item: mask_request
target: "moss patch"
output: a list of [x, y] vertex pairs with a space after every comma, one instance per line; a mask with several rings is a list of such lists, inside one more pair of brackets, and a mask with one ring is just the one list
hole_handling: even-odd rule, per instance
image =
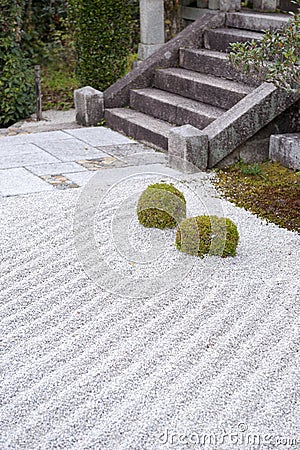
[[74, 108], [73, 91], [79, 87], [79, 83], [76, 77], [75, 72], [70, 69], [69, 65], [65, 62], [56, 62], [43, 67], [41, 72], [42, 104], [43, 110], [53, 109], [58, 110], [67, 110]]
[[183, 193], [173, 186], [173, 184], [157, 183], [156, 184], [150, 185], [144, 190], [139, 199], [137, 207], [137, 213], [139, 222], [146, 227], [153, 227], [162, 229], [167, 228], [174, 228], [182, 219], [186, 217], [186, 202]]
[[295, 172], [284, 167], [278, 163], [267, 162], [257, 165], [248, 165], [241, 163], [232, 166], [226, 169], [222, 169], [217, 170], [218, 179], [214, 182], [226, 198], [234, 203], [239, 207], [243, 207], [260, 217], [265, 219], [287, 229], [300, 232], [300, 172]]
[[179, 226], [177, 231], [175, 244], [178, 250], [193, 255], [202, 257], [206, 254], [212, 255], [216, 255], [224, 257], [236, 255], [236, 248], [238, 243], [239, 237], [238, 231], [236, 226], [230, 219], [221, 217], [203, 215], [205, 216], [198, 216], [185, 219]]

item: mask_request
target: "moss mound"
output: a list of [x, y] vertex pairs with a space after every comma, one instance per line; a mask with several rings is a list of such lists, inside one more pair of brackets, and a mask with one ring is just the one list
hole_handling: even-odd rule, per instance
[[139, 222], [146, 227], [153, 227], [161, 229], [168, 228], [173, 228], [186, 217], [186, 202], [183, 193], [174, 187], [173, 184], [159, 183], [150, 185], [144, 190], [139, 199], [137, 206], [137, 213]]
[[179, 226], [177, 231], [175, 244], [178, 250], [193, 255], [202, 257], [206, 254], [213, 255], [218, 255], [224, 257], [236, 255], [236, 248], [238, 244], [239, 236], [236, 225], [229, 219], [215, 216], [205, 216], [198, 216], [185, 219]]

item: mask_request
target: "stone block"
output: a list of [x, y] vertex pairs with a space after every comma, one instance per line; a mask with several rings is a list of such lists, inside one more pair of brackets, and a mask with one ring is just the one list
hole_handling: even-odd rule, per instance
[[275, 30], [287, 25], [291, 18], [292, 17], [285, 14], [267, 14], [255, 12], [240, 13], [238, 12], [231, 12], [226, 15], [226, 23], [227, 27], [231, 27], [241, 29], [256, 31], [260, 31], [272, 29]]
[[220, 9], [220, 0], [209, 0], [208, 3], [208, 5], [209, 9], [216, 10]]
[[214, 13], [214, 11], [210, 10], [212, 9], [191, 7], [186, 6], [185, 8], [184, 5], [181, 9], [181, 17], [187, 21], [195, 21], [202, 17], [206, 14], [210, 13]]
[[99, 123], [99, 121], [103, 118], [104, 114], [104, 106], [103, 93], [89, 86], [87, 86], [80, 89], [74, 90], [74, 98], [76, 113], [76, 121], [79, 125], [88, 126], [93, 126]]
[[208, 8], [208, 0], [197, 0], [197, 7], [200, 8]]
[[206, 49], [221, 51], [227, 53], [230, 49], [230, 44], [238, 42], [248, 42], [253, 40], [259, 42], [262, 38], [264, 34], [252, 31], [235, 29], [231, 28], [225, 29], [216, 29], [214, 30], [210, 29], [205, 32], [204, 39], [204, 45]]
[[138, 62], [143, 61], [154, 53], [161, 48], [163, 44], [149, 44], [139, 43], [138, 50]]
[[186, 69], [209, 75], [212, 74], [216, 77], [225, 78], [248, 84], [257, 87], [262, 82], [248, 75], [244, 75], [240, 72], [234, 69], [232, 65], [229, 62], [227, 55], [222, 52], [211, 52], [206, 49], [193, 49], [185, 48], [180, 50], [180, 61], [179, 66]]
[[174, 93], [174, 94], [181, 95], [184, 91], [184, 96], [219, 108], [228, 109], [232, 107], [238, 102], [246, 96], [253, 89], [245, 85], [234, 84], [227, 80], [220, 78], [216, 84], [216, 78], [208, 74], [204, 79], [201, 74], [188, 72], [181, 69], [172, 68], [170, 69], [158, 69], [155, 74], [155, 84], [156, 88]]
[[270, 139], [269, 157], [272, 161], [276, 161], [280, 162], [284, 166], [294, 170], [300, 170], [300, 133], [293, 134], [277, 135], [272, 135]]
[[198, 129], [190, 125], [183, 125], [183, 126], [170, 129], [168, 146], [169, 164], [172, 168], [177, 168], [186, 172], [194, 172], [198, 169], [203, 170], [207, 170], [208, 160], [208, 137], [205, 135]]
[[254, 10], [263, 11], [274, 11], [277, 9], [278, 5], [278, 0], [253, 0], [253, 8]]
[[163, 0], [140, 0], [140, 17], [141, 39], [141, 44], [164, 44], [164, 4]]
[[227, 12], [228, 11], [236, 11], [241, 9], [241, 0], [220, 0], [220, 10], [223, 11]]

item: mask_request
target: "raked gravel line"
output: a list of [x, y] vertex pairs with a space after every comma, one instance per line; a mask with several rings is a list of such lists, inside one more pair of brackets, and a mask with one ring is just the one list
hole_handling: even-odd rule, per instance
[[[291, 448], [300, 450], [299, 295], [299, 272], [300, 238], [297, 234], [263, 222], [249, 213], [223, 200], [217, 199], [227, 217], [233, 218], [239, 228], [240, 240], [237, 257], [224, 259], [208, 258], [200, 259], [177, 253], [173, 245], [174, 231], [161, 231], [165, 246], [157, 259], [145, 267], [125, 259], [112, 246], [109, 223], [118, 206], [132, 192], [138, 193], [150, 181], [139, 178], [126, 181], [126, 187], [118, 186], [108, 195], [102, 209], [96, 215], [95, 234], [102, 258], [106, 258], [120, 274], [120, 278], [150, 276], [171, 267], [176, 258], [186, 266], [192, 261], [192, 270], [167, 292], [144, 298], [119, 297], [110, 293], [87, 277], [78, 259], [73, 238], [73, 215], [81, 190], [59, 191], [0, 199], [0, 298], [1, 354], [0, 361], [0, 449], [45, 449], [149, 450], [206, 448], [212, 450]], [[178, 184], [188, 199], [190, 215], [206, 211], [188, 190], [197, 186], [201, 195], [213, 193], [208, 180]], [[158, 230], [145, 230], [133, 219], [131, 226], [131, 244], [138, 249], [148, 251]], [[224, 435], [238, 430], [239, 444]], [[205, 433], [211, 435], [211, 444], [202, 440]], [[274, 438], [291, 439], [281, 445]], [[212, 268], [207, 278], [203, 279], [207, 267]], [[260, 447], [249, 445], [260, 438]]]

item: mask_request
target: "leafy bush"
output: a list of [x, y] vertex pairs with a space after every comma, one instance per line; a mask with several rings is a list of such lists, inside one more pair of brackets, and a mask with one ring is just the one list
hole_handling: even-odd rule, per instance
[[97, 89], [104, 90], [118, 79], [124, 75], [131, 42], [130, 10], [128, 7], [128, 3], [123, 0], [70, 0], [69, 5], [69, 12], [74, 28], [75, 47], [77, 55], [77, 71], [79, 80], [82, 85], [90, 85]]
[[238, 231], [236, 226], [230, 219], [214, 216], [207, 216], [203, 215], [189, 218], [182, 221], [177, 230], [176, 239], [175, 244], [178, 250], [196, 256], [202, 257], [206, 254], [212, 255], [216, 255], [224, 257], [236, 255], [236, 248], [238, 243], [239, 237]]
[[167, 228], [174, 228], [186, 215], [186, 202], [183, 194], [171, 184], [161, 183], [157, 183], [149, 186], [144, 190], [139, 199], [137, 207], [137, 213], [139, 221], [144, 227], [153, 227], [162, 229]]
[[6, 126], [18, 120], [26, 117], [32, 113], [34, 108], [34, 94], [33, 89], [34, 85], [32, 68], [30, 68], [30, 62], [22, 50], [22, 23], [24, 7], [24, 2], [12, 2], [8, 0], [2, 0], [1, 6], [0, 25], [0, 126]]
[[261, 79], [269, 82], [273, 82], [276, 86], [283, 88], [289, 91], [300, 91], [300, 15], [298, 10], [298, 14], [293, 14], [289, 24], [276, 31], [267, 31], [261, 41], [258, 43], [254, 41], [243, 43], [237, 43], [231, 44], [231, 51], [229, 55], [229, 60], [238, 70], [255, 75]]

